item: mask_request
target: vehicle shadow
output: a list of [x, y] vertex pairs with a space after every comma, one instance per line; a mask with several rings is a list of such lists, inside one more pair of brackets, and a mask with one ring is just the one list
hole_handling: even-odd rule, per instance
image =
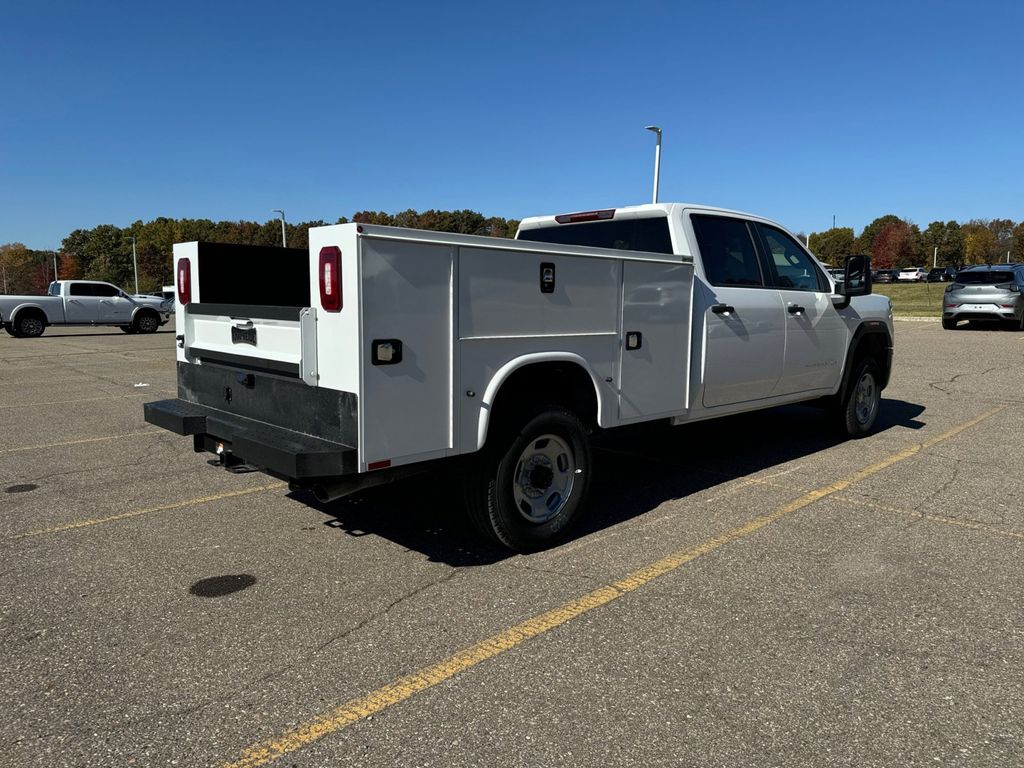
[[[680, 499], [818, 452], [844, 441], [829, 428], [822, 409], [812, 406], [789, 406], [682, 426], [640, 425], [602, 434], [595, 442], [595, 463], [588, 511], [570, 536], [570, 541], [635, 518], [668, 501]], [[309, 491], [292, 492], [289, 496], [325, 514], [326, 525], [352, 536], [375, 535], [454, 567], [484, 566], [511, 556], [509, 552], [482, 540], [472, 531], [463, 508], [458, 467], [422, 475], [326, 504], [317, 501]], [[883, 398], [876, 431], [883, 432], [894, 428], [919, 429], [925, 424], [917, 419], [926, 409], [921, 405]]]
[[[83, 338], [105, 336], [128, 336], [117, 328], [112, 328], [107, 331], [91, 331], [87, 333], [55, 333], [48, 331], [42, 335], [29, 339], [16, 339], [22, 342], [45, 341], [46, 339], [61, 338]], [[171, 328], [169, 329], [161, 329], [149, 334], [131, 334], [134, 336], [150, 336], [164, 334], [174, 334], [175, 330]]]

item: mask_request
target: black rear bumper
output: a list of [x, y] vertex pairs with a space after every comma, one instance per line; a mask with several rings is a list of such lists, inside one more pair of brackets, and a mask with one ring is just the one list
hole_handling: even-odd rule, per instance
[[282, 477], [297, 480], [348, 475], [358, 473], [357, 448], [333, 442], [179, 399], [169, 399], [144, 404], [144, 417], [147, 422], [180, 435], [193, 435], [198, 451], [207, 443], [222, 443], [233, 457]]

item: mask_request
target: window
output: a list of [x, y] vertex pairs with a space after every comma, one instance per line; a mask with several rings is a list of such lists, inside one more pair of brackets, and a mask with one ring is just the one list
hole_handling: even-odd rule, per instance
[[788, 290], [817, 291], [825, 292], [830, 290], [828, 280], [803, 248], [789, 236], [780, 230], [764, 225], [758, 225], [764, 240], [766, 250], [769, 256], [769, 262], [775, 273], [774, 283], [777, 287]]
[[74, 296], [94, 296], [93, 285], [86, 283], [71, 283], [69, 290], [69, 295]]
[[718, 216], [700, 215], [691, 215], [705, 273], [710, 283], [717, 286], [747, 286], [762, 287], [764, 283], [755, 247], [747, 223], [742, 220]]
[[560, 224], [534, 229], [521, 230], [517, 239], [521, 240], [552, 243], [671, 254], [673, 251], [667, 217], [648, 218], [601, 221], [573, 224]]
[[1014, 279], [1014, 273], [1010, 271], [999, 271], [988, 269], [979, 270], [961, 271], [956, 278], [956, 282], [963, 284], [990, 285], [1012, 282]]
[[60, 283], [54, 282], [49, 285], [48, 291], [48, 296], [60, 296]]
[[106, 284], [94, 284], [93, 287], [94, 291], [94, 295], [102, 297], [112, 297], [120, 295], [120, 290], [114, 286]]

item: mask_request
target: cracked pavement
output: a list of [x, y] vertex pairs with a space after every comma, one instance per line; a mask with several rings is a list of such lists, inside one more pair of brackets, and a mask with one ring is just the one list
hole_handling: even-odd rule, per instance
[[[0, 766], [215, 765], [237, 758], [241, 751], [626, 575], [670, 553], [695, 546], [1002, 405], [993, 417], [552, 630], [280, 759], [279, 766], [935, 765], [1004, 766], [1024, 761], [1024, 480], [1016, 457], [1024, 423], [1024, 334], [993, 329], [945, 331], [936, 323], [897, 323], [896, 371], [884, 396], [879, 433], [855, 443], [835, 440], [815, 407], [792, 407], [673, 429], [631, 428], [601, 441], [590, 513], [565, 545], [529, 556], [510, 556], [475, 539], [462, 519], [454, 476], [430, 475], [323, 506], [305, 494], [273, 488], [261, 473], [233, 475], [208, 464], [187, 439], [145, 429], [140, 405], [174, 391], [173, 330], [148, 337], [67, 329], [35, 340], [0, 339]], [[241, 574], [251, 586], [210, 598], [189, 593], [196, 581]]]

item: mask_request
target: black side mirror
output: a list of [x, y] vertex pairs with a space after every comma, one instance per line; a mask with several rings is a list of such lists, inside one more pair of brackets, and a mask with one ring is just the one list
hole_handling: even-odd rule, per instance
[[836, 286], [837, 294], [843, 297], [841, 301], [835, 300], [836, 308], [845, 308], [853, 297], [867, 295], [872, 293], [872, 275], [870, 265], [870, 257], [866, 255], [852, 255], [847, 257], [845, 264], [843, 281]]

